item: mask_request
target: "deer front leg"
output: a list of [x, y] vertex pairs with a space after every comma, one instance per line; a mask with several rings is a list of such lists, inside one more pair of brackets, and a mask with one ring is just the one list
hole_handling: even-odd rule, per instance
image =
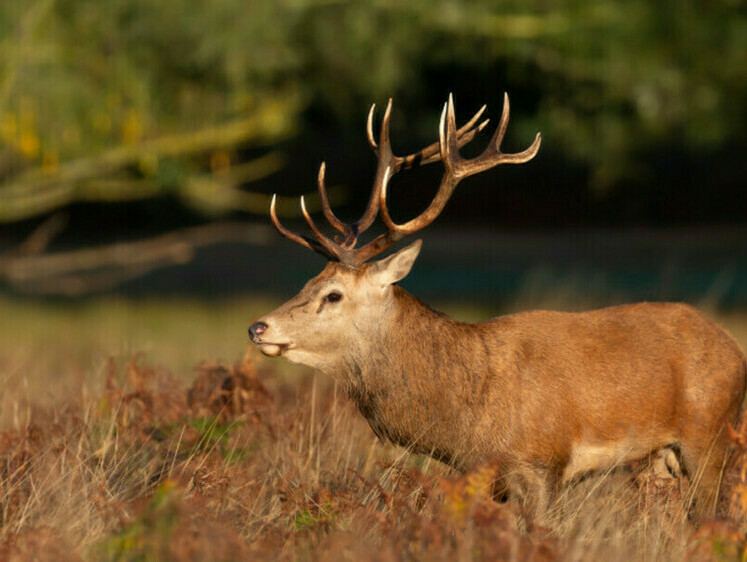
[[506, 485], [509, 491], [509, 499], [518, 501], [521, 514], [525, 521], [528, 531], [548, 526], [548, 513], [551, 503], [554, 499], [556, 490], [556, 479], [550, 469], [542, 467], [522, 466], [506, 476]]

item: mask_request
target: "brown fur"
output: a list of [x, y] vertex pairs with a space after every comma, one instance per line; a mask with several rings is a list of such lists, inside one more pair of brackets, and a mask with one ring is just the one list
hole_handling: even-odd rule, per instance
[[[724, 424], [736, 421], [745, 393], [747, 362], [738, 345], [725, 331], [689, 305], [665, 303], [639, 303], [579, 313], [532, 311], [509, 315], [478, 324], [459, 323], [433, 310], [393, 283], [408, 273], [418, 249], [411, 246], [391, 257], [358, 270], [331, 262], [320, 276], [310, 281], [299, 295], [261, 320], [269, 326], [263, 340], [282, 345], [266, 348], [327, 372], [340, 379], [377, 436], [436, 458], [464, 471], [498, 460], [503, 475], [501, 485], [520, 501], [530, 517], [541, 519], [558, 486], [582, 474], [637, 459], [671, 444], [679, 449], [684, 469], [696, 483], [695, 509], [698, 515], [712, 514], [728, 443]], [[343, 301], [317, 309], [330, 289], [343, 292]], [[395, 272], [398, 257], [410, 251], [409, 262]], [[388, 274], [386, 287], [378, 287], [384, 274]]]

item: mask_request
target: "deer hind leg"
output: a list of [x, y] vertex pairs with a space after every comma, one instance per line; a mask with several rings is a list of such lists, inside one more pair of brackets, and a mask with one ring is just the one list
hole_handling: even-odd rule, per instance
[[689, 505], [691, 515], [697, 520], [701, 520], [714, 516], [721, 480], [722, 473], [729, 448], [729, 441], [727, 432], [723, 428], [715, 438], [704, 438], [699, 436], [690, 440], [683, 440], [681, 447], [681, 455], [685, 470], [689, 477], [692, 493]]

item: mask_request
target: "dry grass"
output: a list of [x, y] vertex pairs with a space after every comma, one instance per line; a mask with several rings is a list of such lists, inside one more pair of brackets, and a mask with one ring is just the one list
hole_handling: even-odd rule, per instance
[[[284, 362], [262, 360], [250, 352], [239, 364], [203, 363], [196, 372], [175, 361], [169, 368], [155, 366], [153, 359], [121, 350], [114, 359], [104, 359], [102, 349], [111, 344], [94, 322], [84, 329], [100, 356], [75, 347], [75, 336], [65, 333], [43, 358], [38, 347], [41, 336], [21, 350], [13, 348], [8, 325], [0, 354], [0, 374], [5, 379], [0, 446], [0, 560], [172, 560], [317, 559], [388, 560], [747, 560], [747, 427], [733, 435], [737, 452], [727, 470], [721, 507], [724, 517], [694, 528], [683, 513], [682, 496], [687, 494], [687, 480], [659, 477], [649, 462], [588, 478], [568, 488], [556, 503], [551, 528], [527, 530], [513, 506], [492, 500], [493, 466], [463, 476], [434, 461], [379, 442], [348, 400], [326, 377], [288, 374]], [[183, 340], [164, 327], [164, 351], [159, 360], [166, 363], [203, 333], [205, 339], [184, 353], [188, 357], [204, 353], [204, 346], [232, 346], [218, 326], [239, 321], [228, 313], [182, 328]], [[734, 315], [724, 319], [744, 346], [747, 322]], [[139, 333], [156, 340], [160, 334], [142, 314]], [[50, 398], [45, 390], [56, 373], [62, 378]], [[62, 317], [39, 329], [45, 332], [64, 324], [64, 311]], [[24, 337], [38, 333], [30, 322]], [[198, 321], [200, 314], [188, 311], [186, 318]], [[32, 361], [33, 353], [40, 353], [41, 366]], [[164, 308], [152, 314], [161, 319]]]
[[491, 485], [497, 466], [460, 476], [442, 465], [377, 442], [355, 409], [331, 387], [311, 380], [301, 387], [289, 385], [271, 371], [258, 371], [251, 356], [238, 366], [203, 363], [191, 388], [136, 356], [125, 363], [109, 362], [105, 387], [99, 395], [61, 400], [54, 409], [32, 409], [27, 425], [0, 434], [0, 518], [2, 538], [0, 558], [21, 560], [36, 556], [49, 560], [106, 559], [240, 560], [249, 558], [391, 560], [407, 559], [564, 560], [633, 560], [742, 559], [747, 554], [744, 536], [747, 458], [747, 433], [734, 436], [742, 454], [730, 469], [730, 483], [724, 502], [732, 518], [706, 523], [697, 532], [685, 518], [680, 497], [683, 481], [657, 477], [649, 464], [588, 479], [568, 489], [555, 507], [557, 515], [551, 528], [524, 532], [513, 506], [493, 501]]

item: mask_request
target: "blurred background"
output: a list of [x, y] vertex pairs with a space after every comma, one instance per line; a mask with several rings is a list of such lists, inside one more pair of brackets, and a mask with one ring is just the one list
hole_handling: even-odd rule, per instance
[[[315, 190], [318, 165], [325, 160], [332, 204], [343, 219], [354, 221], [365, 207], [376, 164], [365, 138], [365, 118], [372, 102], [379, 120], [388, 98], [393, 97], [392, 142], [396, 154], [410, 153], [436, 140], [441, 105], [453, 91], [459, 123], [487, 103], [491, 126], [463, 155], [475, 155], [484, 147], [500, 115], [504, 90], [511, 96], [511, 119], [503, 149], [522, 151], [541, 130], [543, 144], [535, 160], [520, 166], [504, 166], [462, 182], [440, 218], [421, 234], [426, 242], [417, 266], [403, 284], [412, 292], [462, 319], [473, 320], [510, 310], [540, 306], [573, 309], [637, 300], [685, 300], [720, 314], [738, 332], [747, 323], [735, 320], [747, 307], [747, 9], [743, 0], [659, 2], [641, 1], [489, 1], [179, 0], [5, 0], [0, 6], [0, 345], [0, 372], [20, 372], [29, 361], [63, 348], [82, 365], [106, 354], [144, 351], [180, 369], [207, 357], [235, 358], [243, 349], [250, 320], [292, 295], [325, 264], [322, 258], [276, 235], [267, 217], [271, 193], [279, 194], [279, 215], [288, 226], [300, 232], [298, 195], [307, 194], [310, 211], [320, 210]], [[426, 207], [442, 173], [437, 164], [401, 174], [392, 184], [388, 203], [395, 220], [407, 220]]]

